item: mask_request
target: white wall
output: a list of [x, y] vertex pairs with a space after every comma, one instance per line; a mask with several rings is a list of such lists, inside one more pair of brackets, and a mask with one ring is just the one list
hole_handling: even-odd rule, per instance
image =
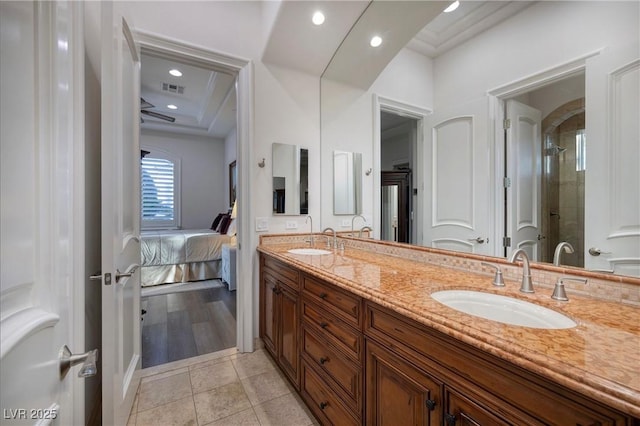
[[228, 211], [229, 206], [228, 197], [228, 187], [224, 185], [228, 177], [228, 165], [225, 161], [225, 146], [224, 141], [211, 138], [142, 130], [140, 137], [140, 148], [150, 151], [152, 155], [158, 151], [167, 154], [180, 161], [180, 187], [176, 190], [180, 192], [181, 202], [181, 229], [205, 229], [209, 228], [217, 214]]
[[[387, 66], [369, 89], [365, 91], [328, 80], [323, 79], [321, 85], [322, 110], [321, 114], [322, 128], [322, 169], [321, 182], [327, 183], [322, 187], [322, 227], [332, 227], [337, 230], [351, 229], [351, 216], [333, 216], [333, 186], [328, 183], [333, 182], [332, 165], [333, 151], [338, 150], [362, 153], [362, 171], [373, 168], [374, 133], [373, 112], [373, 94], [389, 99], [424, 109], [431, 109], [433, 104], [432, 63], [431, 59], [407, 49], [403, 49]], [[376, 173], [367, 176], [363, 174], [363, 214], [370, 223], [379, 207], [373, 205], [374, 196], [373, 191]], [[344, 220], [348, 222], [348, 227], [341, 227]]]
[[487, 91], [551, 68], [602, 48], [638, 40], [638, 2], [589, 2], [585, 1], [569, 2], [552, 1], [536, 3], [504, 22], [437, 58], [434, 63], [435, 93], [435, 108], [443, 108], [486, 96]]

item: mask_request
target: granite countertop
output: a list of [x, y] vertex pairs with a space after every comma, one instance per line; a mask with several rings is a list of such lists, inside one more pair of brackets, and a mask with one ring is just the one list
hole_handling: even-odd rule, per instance
[[[300, 246], [290, 243], [258, 246], [258, 250], [297, 267], [310, 274], [327, 280], [352, 292], [480, 349], [640, 419], [640, 309], [632, 306], [569, 294], [570, 302], [559, 302], [550, 298], [551, 290], [537, 287], [535, 294], [519, 293], [520, 283], [506, 279], [506, 287], [494, 287], [490, 276], [347, 247], [344, 251], [320, 256], [290, 254], [286, 250]], [[579, 324], [575, 328], [552, 330], [508, 325], [459, 312], [433, 299], [429, 294], [444, 289], [475, 290], [509, 296], [535, 303], [565, 314]]]

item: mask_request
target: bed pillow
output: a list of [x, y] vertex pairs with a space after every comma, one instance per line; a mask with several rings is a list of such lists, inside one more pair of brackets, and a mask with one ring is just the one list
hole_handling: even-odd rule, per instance
[[235, 236], [237, 232], [236, 227], [236, 219], [232, 218], [234, 219], [231, 219], [226, 233], [227, 236]]
[[219, 226], [221, 220], [225, 214], [226, 213], [221, 213], [217, 215], [217, 216], [214, 220], [210, 228], [212, 230], [216, 231]]
[[230, 215], [226, 214], [225, 214], [221, 220], [218, 228], [217, 231], [218, 232], [222, 235], [227, 233], [228, 228], [231, 221]]

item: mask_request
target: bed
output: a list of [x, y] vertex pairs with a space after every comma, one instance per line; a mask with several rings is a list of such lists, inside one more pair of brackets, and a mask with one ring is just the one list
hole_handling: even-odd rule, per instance
[[186, 282], [220, 278], [221, 270], [222, 244], [232, 244], [234, 237], [207, 229], [199, 230], [177, 230], [143, 231], [141, 237], [141, 252], [142, 256], [141, 283], [142, 287], [164, 284]]

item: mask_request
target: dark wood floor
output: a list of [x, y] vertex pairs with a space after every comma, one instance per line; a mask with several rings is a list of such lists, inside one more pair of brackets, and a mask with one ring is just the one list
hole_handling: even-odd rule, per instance
[[231, 292], [225, 287], [215, 288], [144, 297], [141, 301], [142, 309], [146, 310], [142, 323], [142, 369], [153, 366], [217, 351], [236, 346], [236, 292]]

